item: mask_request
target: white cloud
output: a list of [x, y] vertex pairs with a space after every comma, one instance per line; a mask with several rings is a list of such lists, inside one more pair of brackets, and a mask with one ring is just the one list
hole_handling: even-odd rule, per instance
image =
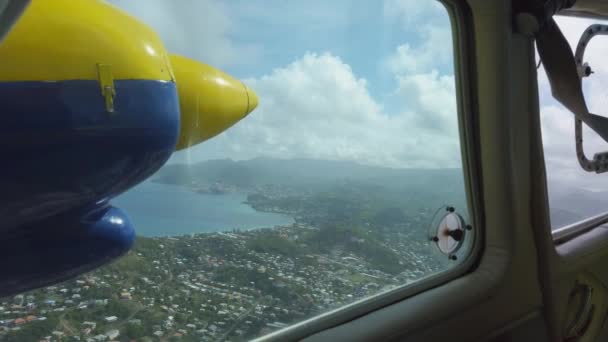
[[[394, 52], [384, 60], [384, 69], [394, 81], [392, 92], [373, 97], [364, 78], [358, 77], [344, 60], [332, 53], [310, 53], [302, 54], [288, 65], [282, 65], [260, 77], [244, 81], [259, 94], [260, 104], [257, 110], [225, 133], [199, 146], [175, 154], [173, 160], [197, 160], [215, 158], [247, 159], [259, 156], [285, 158], [313, 158], [351, 160], [366, 164], [400, 167], [460, 167], [454, 77], [444, 73], [451, 68], [452, 58], [449, 19], [442, 5], [435, 1], [387, 0], [382, 8], [385, 19], [393, 22], [405, 40], [401, 46], [387, 47]], [[157, 31], [170, 51], [186, 55], [220, 67], [236, 63], [245, 54], [250, 61], [249, 47], [235, 36], [258, 37], [239, 26], [239, 13], [245, 13], [250, 23], [255, 23], [261, 37], [270, 37], [268, 29], [289, 31], [289, 35], [305, 46], [308, 39], [323, 39], [323, 33], [337, 31], [343, 37], [354, 20], [363, 20], [366, 13], [350, 3], [323, 5], [327, 2], [285, 7], [279, 3], [269, 11], [245, 2], [229, 4], [214, 0], [180, 0], [180, 5], [164, 0], [147, 0], [144, 7], [140, 2], [125, 0], [111, 1], [148, 24]], [[384, 107], [376, 98], [388, 99], [398, 103], [398, 111]], [[378, 30], [380, 37], [392, 34], [386, 25]], [[317, 24], [303, 26], [301, 20]], [[318, 25], [322, 30], [310, 31]], [[265, 52], [277, 47], [267, 46]]]
[[450, 134], [451, 138], [455, 139], [457, 132], [456, 98], [455, 95], [455, 81], [453, 75], [441, 75], [435, 70], [427, 73], [398, 75], [397, 77], [399, 84], [397, 95], [403, 102], [401, 107], [409, 109], [410, 113], [409, 121], [417, 127], [430, 129], [431, 131], [443, 134]]
[[422, 45], [413, 45], [409, 43], [405, 43], [397, 47], [396, 52], [386, 60], [388, 69], [393, 73], [414, 72], [435, 68], [451, 67], [453, 60], [451, 31], [449, 27], [431, 27], [420, 32], [423, 41]]
[[448, 15], [443, 5], [436, 1], [389, 0], [384, 2], [384, 15], [390, 20], [398, 20], [404, 30], [411, 35], [402, 35], [409, 40], [396, 48], [396, 52], [385, 61], [388, 70], [394, 73], [417, 72], [431, 68], [451, 68], [453, 61], [451, 28], [450, 28]]
[[396, 18], [402, 21], [405, 30], [414, 29], [421, 24], [445, 24], [442, 19], [447, 15], [446, 11], [442, 4], [438, 1], [396, 0], [385, 0], [383, 9], [384, 15], [388, 18]]
[[366, 80], [355, 76], [349, 65], [334, 55], [308, 53], [285, 67], [276, 69], [268, 75], [246, 81], [260, 96], [260, 107], [251, 115], [216, 139], [183, 153], [212, 155], [221, 152], [226, 157], [244, 159], [259, 155], [283, 158], [290, 157], [353, 160], [366, 164], [400, 167], [460, 167], [460, 158], [457, 133], [454, 82], [452, 76], [441, 76], [436, 72], [421, 74], [399, 75], [398, 80], [399, 86], [397, 93], [402, 96], [406, 111], [399, 113], [386, 113], [383, 107], [375, 101], [369, 93]]
[[[347, 63], [335, 55], [309, 53], [258, 78], [246, 80], [260, 95], [260, 107], [250, 116], [222, 135], [202, 145], [177, 154], [175, 159], [191, 158], [195, 160], [222, 157], [244, 159], [262, 155], [285, 158], [300, 157], [355, 160], [362, 163], [409, 167], [431, 167], [460, 166], [457, 142], [455, 93], [452, 72], [452, 39], [446, 11], [438, 1], [386, 0], [383, 4], [382, 13], [387, 23], [397, 24], [399, 32], [384, 31], [385, 36], [397, 34], [404, 39], [382, 62], [383, 69], [394, 82], [392, 93], [371, 97], [367, 80], [355, 75]], [[272, 46], [262, 48], [234, 39], [239, 33], [239, 17], [228, 4], [215, 0], [180, 0], [180, 7], [167, 0], [147, 0], [144, 7], [141, 2], [125, 0], [110, 0], [150, 25], [158, 32], [170, 50], [221, 67], [254, 61]], [[576, 187], [608, 189], [607, 175], [590, 174], [581, 170], [575, 157], [572, 115], [551, 98], [547, 80], [542, 67], [539, 71], [543, 138], [550, 186], [565, 184]], [[277, 29], [286, 28], [306, 47], [306, 37], [322, 38], [319, 34], [342, 28], [346, 29], [356, 13], [344, 3], [342, 10], [314, 10], [324, 2], [311, 7], [303, 6], [294, 11], [284, 6], [268, 12], [240, 1], [237, 9], [266, 24], [265, 29], [278, 25]], [[597, 73], [584, 81], [586, 98], [592, 112], [608, 115], [608, 64], [604, 61], [608, 52], [608, 37], [598, 37], [590, 44], [585, 57]], [[577, 18], [558, 17], [557, 21], [573, 47], [577, 43], [582, 31], [594, 21]], [[585, 130], [585, 146], [588, 155], [608, 149], [608, 145], [592, 132]], [[313, 32], [297, 20], [317, 23], [321, 30]], [[397, 106], [383, 106], [379, 99], [397, 102]]]
[[[215, 0], [180, 0], [177, 6], [174, 1], [160, 0], [146, 0], [145, 2], [128, 0], [109, 0], [114, 4], [149, 25], [158, 33], [170, 52], [187, 56], [220, 67], [252, 60], [256, 54], [257, 47], [249, 45], [237, 44], [229, 37], [237, 25], [231, 18], [230, 13], [222, 2]], [[246, 54], [247, 60], [241, 57]]]

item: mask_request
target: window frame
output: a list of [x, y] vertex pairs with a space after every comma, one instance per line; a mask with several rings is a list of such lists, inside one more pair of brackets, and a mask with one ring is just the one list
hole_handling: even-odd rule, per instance
[[335, 327], [391, 305], [402, 302], [419, 294], [447, 283], [477, 269], [483, 255], [484, 240], [484, 228], [483, 203], [480, 178], [480, 166], [478, 158], [480, 154], [477, 116], [475, 70], [474, 44], [471, 11], [467, 4], [460, 0], [437, 0], [444, 6], [449, 17], [451, 27], [454, 62], [454, 71], [457, 105], [458, 126], [465, 190], [470, 220], [476, 235], [469, 253], [465, 259], [447, 270], [419, 279], [410, 284], [404, 285], [363, 299], [294, 324], [280, 330], [258, 337], [254, 341], [271, 341], [300, 340], [319, 332]]

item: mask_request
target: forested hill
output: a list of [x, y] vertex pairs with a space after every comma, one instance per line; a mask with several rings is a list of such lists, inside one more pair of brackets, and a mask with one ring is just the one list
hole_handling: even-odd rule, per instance
[[462, 192], [463, 186], [463, 178], [461, 169], [396, 169], [361, 165], [353, 162], [304, 159], [295, 159], [287, 160], [258, 158], [244, 161], [222, 160], [210, 160], [193, 164], [172, 164], [166, 166], [156, 174], [155, 180], [162, 183], [183, 185], [220, 183], [242, 187], [251, 187], [269, 185], [289, 186], [293, 187], [322, 185], [350, 182], [393, 187], [432, 191], [455, 191]]

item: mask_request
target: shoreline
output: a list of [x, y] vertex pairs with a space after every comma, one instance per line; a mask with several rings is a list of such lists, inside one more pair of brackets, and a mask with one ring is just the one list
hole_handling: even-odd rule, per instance
[[142, 238], [159, 239], [157, 238], [165, 239], [185, 237], [195, 237], [199, 235], [210, 235], [215, 234], [224, 235], [227, 233], [250, 232], [267, 229], [271, 230], [285, 228], [298, 228], [293, 226], [298, 223], [294, 221], [291, 225], [277, 225], [270, 227], [266, 226], [260, 227], [254, 227], [245, 229], [241, 229], [235, 228], [228, 230], [217, 230], [205, 232], [187, 233], [175, 235], [158, 235], [150, 236], [137, 233], [137, 226], [136, 229], [136, 238]]
[[[279, 226], [290, 226], [297, 222], [296, 218], [291, 214], [260, 210], [246, 199], [249, 192], [236, 192], [217, 194], [195, 192], [190, 186], [170, 184], [154, 181], [139, 189], [139, 194], [133, 192], [117, 201], [112, 201], [116, 206], [124, 210], [135, 228], [135, 233], [137, 237], [155, 238], [159, 237], [188, 236], [195, 234], [210, 234], [218, 232], [232, 232], [236, 230], [247, 231], [272, 228]], [[180, 201], [171, 201], [176, 195]], [[183, 197], [186, 193], [189, 194], [184, 201]], [[216, 214], [216, 210], [221, 210], [220, 214]]]

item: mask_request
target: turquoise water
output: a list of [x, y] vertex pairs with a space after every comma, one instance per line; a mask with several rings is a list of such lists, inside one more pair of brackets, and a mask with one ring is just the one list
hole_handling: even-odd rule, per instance
[[266, 227], [273, 227], [277, 225], [288, 225], [294, 222], [291, 217], [282, 214], [258, 212], [242, 202], [246, 200], [246, 196], [241, 194], [228, 194], [216, 195], [195, 193], [183, 187], [156, 183], [147, 181], [141, 184], [135, 188], [111, 201], [113, 205], [124, 210], [134, 224], [137, 234], [150, 237], [155, 236], [168, 236], [220, 231], [229, 231], [236, 228], [241, 229], [248, 229]]

